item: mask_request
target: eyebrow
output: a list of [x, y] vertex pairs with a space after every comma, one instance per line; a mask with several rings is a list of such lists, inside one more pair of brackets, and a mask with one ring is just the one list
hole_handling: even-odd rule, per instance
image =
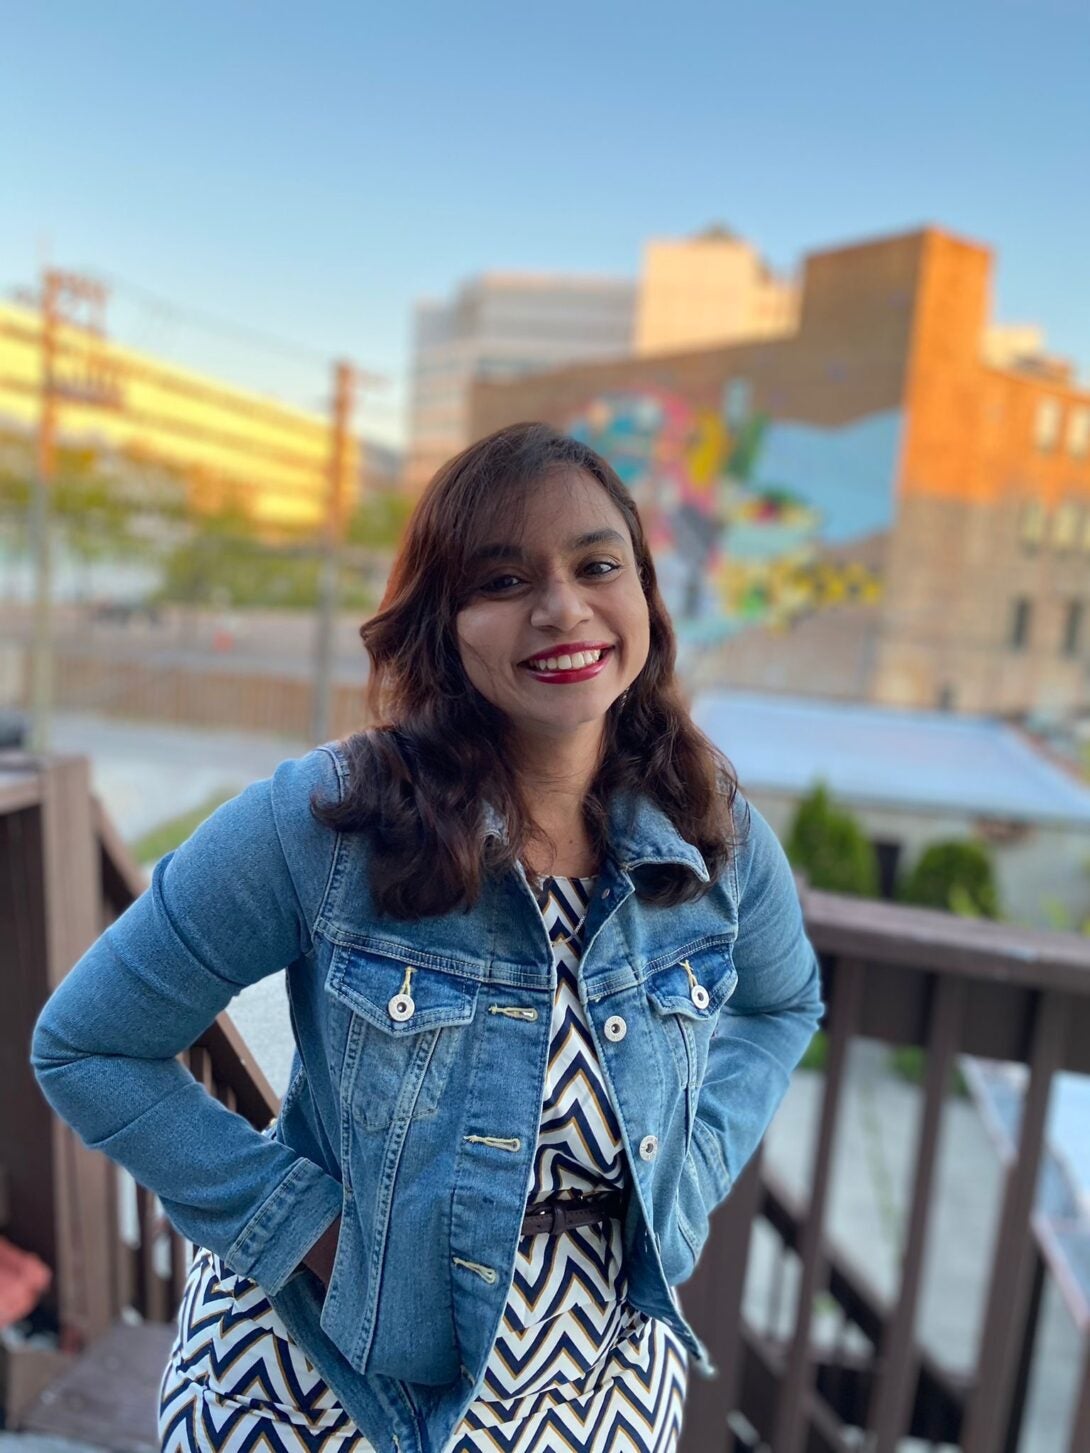
[[[565, 542], [563, 548], [572, 553], [595, 544], [608, 543], [625, 544], [625, 537], [613, 528], [603, 528], [570, 538]], [[527, 553], [521, 546], [503, 543], [487, 544], [474, 552], [472, 559], [475, 564], [498, 559], [511, 559], [523, 561], [528, 558]]]

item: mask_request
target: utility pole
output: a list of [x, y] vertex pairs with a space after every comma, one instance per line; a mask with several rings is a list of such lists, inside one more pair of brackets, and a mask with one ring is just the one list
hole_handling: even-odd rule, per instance
[[[53, 671], [51, 501], [57, 449], [59, 404], [62, 398], [96, 407], [116, 408], [121, 406], [121, 394], [103, 349], [106, 288], [88, 277], [47, 268], [43, 272], [40, 292], [42, 357], [39, 420], [35, 468], [31, 486], [29, 528], [34, 576], [31, 654], [31, 749], [36, 752], [48, 751], [53, 697]], [[59, 357], [76, 353], [77, 368], [60, 373]], [[71, 337], [61, 338], [61, 328], [79, 334], [86, 348], [77, 350]]]
[[34, 577], [31, 658], [31, 750], [42, 753], [48, 750], [53, 678], [52, 621], [52, 570], [50, 542], [50, 488], [54, 470], [56, 434], [56, 396], [55, 385], [60, 275], [47, 268], [43, 273], [40, 299], [42, 356], [39, 424], [34, 475], [31, 486], [29, 528]]
[[315, 641], [311, 723], [311, 744], [316, 745], [328, 740], [331, 718], [330, 702], [334, 670], [338, 572], [345, 521], [346, 472], [352, 457], [350, 423], [358, 377], [356, 370], [347, 362], [339, 361], [334, 366], [328, 485], [323, 537], [323, 552]]

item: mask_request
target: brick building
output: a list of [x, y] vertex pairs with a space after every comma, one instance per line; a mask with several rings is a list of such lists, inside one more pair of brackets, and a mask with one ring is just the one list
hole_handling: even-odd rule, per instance
[[991, 251], [933, 228], [814, 254], [805, 260], [797, 330], [789, 335], [666, 355], [576, 366], [507, 382], [477, 382], [471, 400], [471, 437], [518, 419], [543, 418], [585, 439], [610, 458], [639, 500], [652, 537], [665, 590], [697, 680], [970, 712], [1064, 716], [1090, 707], [1090, 395], [1063, 362], [1008, 347], [990, 322]]

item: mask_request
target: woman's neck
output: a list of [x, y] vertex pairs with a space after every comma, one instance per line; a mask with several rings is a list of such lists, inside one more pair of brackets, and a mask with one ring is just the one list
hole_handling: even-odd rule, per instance
[[555, 738], [519, 744], [519, 779], [527, 809], [544, 840], [530, 843], [528, 866], [541, 875], [590, 876], [597, 872], [599, 865], [585, 823], [584, 802], [597, 771], [601, 741], [588, 736], [579, 741]]

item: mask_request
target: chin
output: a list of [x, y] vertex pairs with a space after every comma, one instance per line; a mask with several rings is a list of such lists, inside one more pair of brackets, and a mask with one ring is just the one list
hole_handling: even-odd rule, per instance
[[540, 719], [536, 724], [538, 729], [560, 735], [579, 730], [588, 726], [604, 724], [607, 714], [605, 710], [561, 718]]

